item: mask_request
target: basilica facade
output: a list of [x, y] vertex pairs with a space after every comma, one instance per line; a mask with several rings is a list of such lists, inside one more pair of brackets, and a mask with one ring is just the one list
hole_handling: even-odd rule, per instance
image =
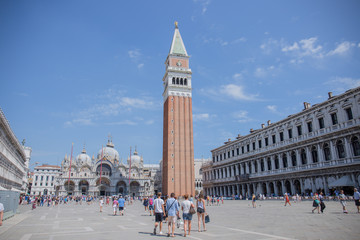
[[354, 186], [359, 187], [360, 179], [360, 86], [334, 97], [330, 91], [328, 100], [312, 106], [305, 101], [303, 110], [275, 123], [262, 124], [261, 128], [256, 130], [251, 129], [249, 135], [239, 136], [233, 141], [229, 140], [222, 145], [212, 150], [212, 161], [202, 166], [204, 194], [229, 196], [234, 195], [251, 196], [251, 194], [263, 194], [267, 196], [281, 196], [285, 193], [296, 194], [309, 194], [313, 192], [322, 191], [326, 194], [330, 194], [332, 189], [339, 187], [348, 187], [350, 194]]
[[56, 195], [69, 195], [78, 196], [83, 195], [106, 196], [117, 195], [144, 196], [148, 196], [154, 194], [154, 180], [159, 172], [159, 168], [150, 167], [151, 169], [143, 165], [143, 157], [139, 156], [136, 149], [132, 155], [128, 158], [125, 164], [120, 159], [119, 154], [111, 140], [109, 140], [106, 146], [101, 148], [98, 152], [97, 156], [90, 157], [87, 153], [85, 147], [80, 154], [75, 157], [71, 162], [71, 156], [66, 156], [61, 164], [61, 172], [56, 181]]

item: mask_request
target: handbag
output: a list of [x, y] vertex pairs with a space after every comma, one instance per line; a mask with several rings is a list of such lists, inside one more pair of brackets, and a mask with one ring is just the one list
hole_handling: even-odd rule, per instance
[[189, 212], [189, 213], [193, 215], [194, 214], [196, 213], [195, 208], [191, 206]]
[[210, 222], [210, 218], [208, 214], [205, 216], [205, 223], [209, 223]]

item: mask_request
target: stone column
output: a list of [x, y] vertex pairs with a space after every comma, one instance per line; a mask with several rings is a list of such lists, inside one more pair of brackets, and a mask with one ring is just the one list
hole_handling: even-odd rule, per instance
[[247, 175], [249, 172], [249, 167], [248, 163], [245, 163], [245, 168], [246, 170], [245, 171]]
[[282, 159], [281, 154], [277, 154], [278, 159], [279, 163], [279, 169], [283, 169], [284, 167]]
[[282, 192], [283, 197], [286, 191], [285, 184], [285, 180], [281, 180], [280, 183], [281, 181]]
[[349, 141], [348, 137], [344, 137], [344, 142], [345, 152], [345, 156], [347, 159], [353, 156], [353, 154], [351, 150]]
[[338, 159], [337, 154], [336, 147], [335, 149], [335, 144], [334, 140], [331, 140], [330, 142], [330, 146], [331, 160], [333, 160]]
[[238, 164], [236, 164], [235, 167], [235, 174], [238, 175], [239, 175], [239, 171]]
[[310, 147], [306, 147], [305, 150], [306, 154], [307, 164], [312, 164], [313, 163], [311, 154]]
[[245, 190], [244, 184], [242, 184], [242, 195], [244, 199], [246, 193]]
[[317, 192], [316, 191], [315, 179], [312, 177], [310, 179], [312, 190], [313, 193]]
[[240, 185], [238, 184], [236, 185], [237, 191], [236, 192], [239, 197], [240, 194]]
[[325, 158], [323, 150], [318, 142], [317, 146], [318, 158], [318, 162], [324, 162], [325, 160]]
[[234, 169], [234, 165], [232, 165], [230, 166], [231, 170], [231, 177], [235, 176]]
[[291, 181], [290, 179], [291, 189], [291, 194], [294, 195], [295, 194], [295, 190], [294, 181], [293, 178]]
[[323, 181], [324, 189], [324, 193], [326, 196], [329, 192], [329, 189], [327, 179], [328, 178], [324, 176], [322, 177]]
[[228, 165], [226, 168], [227, 176], [228, 179], [230, 176], [230, 167]]
[[273, 182], [274, 188], [275, 196], [279, 196], [279, 192], [277, 188], [276, 182]]
[[244, 171], [243, 164], [240, 164], [240, 167], [241, 175], [245, 174], [244, 173]]
[[270, 158], [271, 162], [271, 169], [273, 170], [277, 169], [275, 167], [275, 156], [271, 156]]
[[291, 161], [291, 156], [289, 152], [286, 152], [287, 162], [287, 166], [290, 167], [292, 166]]
[[269, 182], [265, 182], [266, 186], [266, 192], [267, 194], [265, 195], [270, 196], [270, 191]]
[[252, 174], [253, 173], [255, 173], [255, 160], [251, 161]]

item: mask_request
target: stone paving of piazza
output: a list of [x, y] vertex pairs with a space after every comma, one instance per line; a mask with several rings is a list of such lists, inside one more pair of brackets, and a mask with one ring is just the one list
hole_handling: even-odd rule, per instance
[[[284, 207], [283, 202], [273, 200], [257, 201], [258, 208], [251, 208], [251, 201], [241, 200], [232, 201], [227, 199], [223, 205], [206, 207], [212, 221], [207, 224], [207, 232], [198, 232], [197, 221], [197, 216], [193, 216], [191, 235], [186, 238], [193, 239], [269, 239], [355, 239], [359, 239], [360, 229], [360, 214], [356, 213], [356, 209], [353, 202], [348, 202], [347, 208], [350, 214], [343, 214], [340, 203], [332, 201], [326, 202], [325, 214], [311, 214], [312, 206], [311, 201], [304, 201]], [[34, 210], [29, 210], [31, 205], [24, 205], [20, 206], [21, 213], [3, 222], [3, 226], [0, 227], [0, 240], [28, 240], [47, 239], [51, 240], [72, 239], [84, 239], [88, 240], [95, 239], [161, 239], [166, 238], [167, 225], [162, 226], [164, 235], [152, 235], [154, 224], [154, 217], [145, 212], [142, 204], [138, 202], [126, 207], [125, 216], [112, 216], [112, 206], [105, 206], [103, 213], [99, 212], [98, 202], [89, 205], [85, 204], [79, 205], [71, 204], [52, 207], [38, 207]], [[175, 228], [175, 238], [183, 238], [183, 230]]]

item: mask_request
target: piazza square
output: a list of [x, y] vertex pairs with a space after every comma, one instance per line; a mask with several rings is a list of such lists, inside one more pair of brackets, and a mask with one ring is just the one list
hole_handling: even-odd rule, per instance
[[[311, 201], [307, 200], [295, 203], [291, 200], [291, 206], [284, 206], [283, 200], [269, 200], [257, 201], [257, 208], [252, 208], [250, 200], [224, 200], [224, 204], [205, 207], [210, 217], [210, 222], [206, 224], [207, 232], [198, 232], [196, 213], [193, 217], [191, 234], [186, 239], [256, 239], [260, 240], [271, 239], [281, 239], [285, 240], [296, 239], [340, 239], [357, 240], [360, 233], [359, 216], [353, 201], [349, 201], [347, 205], [349, 213], [344, 215], [339, 201], [325, 201], [326, 207], [323, 214], [311, 213], [312, 206]], [[66, 205], [62, 204], [54, 207], [39, 207], [34, 210], [28, 205], [20, 205], [21, 213], [10, 219], [0, 229], [0, 239], [15, 240], [38, 240], [42, 239], [63, 240], [71, 238], [89, 240], [94, 239], [163, 239], [167, 232], [167, 224], [163, 224], [163, 235], [153, 235], [154, 217], [145, 212], [142, 203], [138, 200], [132, 205], [126, 207], [124, 216], [113, 216], [111, 206], [105, 206], [103, 212], [99, 212], [98, 202], [94, 201], [90, 206], [85, 203], [76, 206], [74, 202]], [[175, 238], [184, 238], [182, 225], [175, 229]]]

